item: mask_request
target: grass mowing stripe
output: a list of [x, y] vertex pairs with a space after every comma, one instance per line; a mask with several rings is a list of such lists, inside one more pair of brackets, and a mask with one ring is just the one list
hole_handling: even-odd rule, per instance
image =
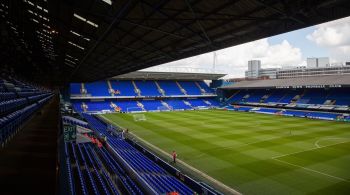
[[[350, 138], [349, 124], [338, 122], [323, 121], [292, 117], [288, 117], [250, 113], [215, 110], [206, 110], [204, 111], [165, 112], [144, 113], [148, 121], [140, 122], [135, 122], [130, 114], [107, 114], [106, 117], [129, 128], [131, 132], [160, 148], [168, 153], [175, 148], [183, 161], [230, 186], [234, 187], [246, 194], [301, 194], [314, 193], [323, 194], [321, 189], [325, 189], [325, 195], [331, 188], [335, 195], [345, 191], [350, 191], [350, 185], [334, 185], [341, 180], [332, 179], [318, 174], [309, 174], [310, 171], [276, 161], [272, 157], [308, 150], [315, 147], [317, 140], [329, 137]], [[342, 178], [350, 173], [346, 165], [350, 163], [350, 156], [345, 151], [350, 151], [350, 145], [343, 144], [341, 150], [334, 150], [331, 156], [321, 150], [316, 153], [311, 151], [279, 158], [280, 160], [337, 177]], [[335, 144], [334, 140], [319, 141], [320, 146]], [[287, 135], [292, 129], [292, 136]], [[328, 172], [323, 170], [328, 167]], [[337, 149], [341, 145], [336, 145]], [[306, 158], [304, 162], [301, 158]]]
[[346, 179], [335, 176], [322, 172], [311, 169], [301, 166], [294, 164], [281, 160], [280, 160], [276, 158], [273, 159], [279, 162], [287, 164], [293, 166], [306, 170], [312, 172], [326, 176], [342, 181], [349, 182], [350, 184], [350, 181], [346, 180]]

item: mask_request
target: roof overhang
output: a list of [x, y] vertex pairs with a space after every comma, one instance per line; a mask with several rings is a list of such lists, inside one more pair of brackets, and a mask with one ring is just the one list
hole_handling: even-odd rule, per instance
[[139, 71], [135, 71], [137, 72], [133, 72], [113, 77], [110, 79], [125, 80], [217, 80], [225, 76], [227, 74], [207, 73], [191, 73], [171, 72], [159, 72]]
[[162, 0], [158, 1], [142, 0], [112, 0], [107, 2], [100, 0], [51, 0], [47, 1], [25, 0], [8, 0], [1, 3], [0, 27], [6, 32], [2, 32], [1, 53], [1, 59], [13, 60], [7, 64], [15, 66], [15, 71], [32, 76], [36, 76], [42, 80], [54, 80], [62, 82], [83, 82], [100, 80], [157, 65], [213, 51], [318, 24], [348, 16], [350, 17], [349, 0], [286, 0], [282, 1], [274, 0], [184, 0], [180, 1]]

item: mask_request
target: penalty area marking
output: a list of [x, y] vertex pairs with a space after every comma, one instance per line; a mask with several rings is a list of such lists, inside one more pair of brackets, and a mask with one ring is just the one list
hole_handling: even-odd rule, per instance
[[[233, 189], [219, 181], [204, 173], [181, 160], [179, 159], [176, 161], [185, 166], [198, 174], [214, 183], [222, 188], [226, 190], [232, 194], [238, 195], [242, 195], [241, 193]], [[152, 148], [169, 157], [170, 158], [172, 158], [172, 156], [166, 152], [154, 145], [141, 138], [130, 132], [128, 133], [134, 136], [132, 137], [135, 137]], [[103, 117], [106, 120], [113, 124], [117, 125], [116, 123], [101, 115], [99, 116]]]
[[280, 158], [283, 157], [292, 155], [305, 152], [311, 151], [319, 149], [333, 146], [341, 144], [350, 142], [350, 140], [346, 141], [333, 144], [322, 146], [313, 148], [300, 151], [286, 154], [282, 155], [280, 155], [272, 157], [272, 159]]
[[288, 165], [296, 167], [312, 172], [326, 176], [330, 177], [331, 178], [346, 182], [350, 183], [350, 181], [347, 180], [343, 178], [335, 176], [322, 172], [318, 171], [308, 168], [298, 165], [291, 163], [281, 160], [274, 158], [272, 158], [272, 159], [277, 161], [281, 163], [287, 164]]
[[334, 137], [327, 137], [325, 138], [321, 138], [317, 140], [314, 144], [317, 148], [321, 148], [322, 146], [319, 145], [319, 142], [326, 140], [350, 140], [349, 138]]

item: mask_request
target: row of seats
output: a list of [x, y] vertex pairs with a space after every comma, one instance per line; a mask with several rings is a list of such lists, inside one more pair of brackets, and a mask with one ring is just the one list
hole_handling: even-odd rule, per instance
[[46, 90], [42, 90], [31, 85], [20, 81], [16, 79], [12, 78], [8, 78], [4, 79], [0, 78], [0, 145], [3, 147], [13, 136], [30, 117], [33, 113], [45, 104], [52, 96], [50, 92]]
[[106, 132], [107, 125], [98, 119], [91, 115], [87, 114], [83, 114], [84, 118], [88, 121], [89, 125], [100, 134], [104, 135], [108, 137], [108, 143], [121, 158], [141, 176], [143, 180], [147, 182], [146, 184], [150, 186], [159, 194], [165, 194], [173, 191], [177, 191], [181, 194], [193, 194], [193, 191], [174, 177], [170, 175], [164, 170], [152, 161], [147, 158], [140, 152], [123, 139], [111, 135]]
[[249, 89], [238, 90], [226, 101], [229, 103], [250, 102], [248, 103], [281, 103], [288, 104], [292, 102], [302, 104], [315, 104], [319, 105], [326, 104], [350, 106], [350, 88], [332, 88], [330, 89], [276, 89]]
[[138, 100], [140, 101], [135, 100], [107, 101], [108, 100], [100, 101], [77, 101], [73, 102], [73, 107], [76, 111], [80, 112], [84, 112], [84, 105], [87, 105], [86, 110], [90, 112], [96, 112], [104, 110], [110, 110], [114, 111], [113, 106], [117, 106], [122, 112], [137, 111], [143, 110], [138, 104], [139, 103], [143, 107], [145, 111], [155, 111], [164, 108], [168, 105], [169, 107], [166, 109], [172, 109], [176, 110], [185, 109], [185, 110], [192, 109], [198, 107], [215, 107], [219, 106], [219, 102], [214, 99], [216, 98], [187, 98], [183, 99], [177, 99], [155, 100]]
[[[69, 160], [67, 169], [69, 178], [68, 179], [72, 183], [70, 187], [71, 191], [75, 192], [71, 194], [76, 194], [77, 191], [79, 195], [80, 194], [85, 194], [90, 192], [97, 193], [95, 188], [90, 189], [86, 187], [86, 182], [94, 183], [92, 186], [101, 181], [95, 181], [95, 179], [85, 179], [84, 175], [88, 174], [93, 175], [93, 173], [89, 173], [85, 172], [81, 169], [74, 168], [82, 164], [84, 159], [90, 158], [95, 160], [97, 164], [95, 168], [101, 171], [95, 171], [94, 173], [100, 172], [102, 177], [106, 178], [108, 185], [113, 193], [111, 194], [123, 194], [123, 192], [127, 192], [127, 194], [143, 194], [139, 187], [136, 184], [129, 176], [115, 159], [115, 158], [104, 146], [100, 147], [97, 147], [90, 143], [83, 143], [79, 144], [65, 144], [66, 156]], [[86, 122], [80, 120], [69, 116], [63, 116], [62, 121], [66, 124], [77, 125], [82, 126], [86, 125]], [[79, 153], [75, 154], [77, 148], [82, 148], [80, 147], [86, 148], [90, 153], [90, 157], [82, 156], [80, 155], [85, 153]], [[118, 178], [120, 181], [120, 186], [119, 183], [115, 178]], [[75, 172], [75, 176], [71, 175]]]
[[306, 111], [294, 110], [290, 110], [270, 108], [260, 108], [245, 106], [229, 106], [228, 108], [232, 110], [248, 112], [252, 112], [269, 114], [273, 114], [289, 116], [302, 117], [319, 119], [330, 120], [335, 120], [341, 118], [348, 118], [348, 116], [344, 116], [343, 114], [337, 113], [322, 112]]
[[92, 96], [111, 96], [112, 94], [111, 88], [114, 91], [113, 96], [139, 96], [137, 89], [139, 90], [141, 96], [163, 96], [163, 94], [167, 96], [178, 95], [195, 95], [212, 94], [215, 92], [203, 81], [182, 81], [144, 80], [138, 80], [134, 81], [126, 80], [111, 80], [107, 81], [100, 81], [89, 83], [70, 83], [70, 94], [75, 95], [89, 94]]
[[[104, 169], [100, 159], [95, 155], [95, 146], [91, 143], [86, 143], [78, 144], [70, 143], [70, 145], [66, 145], [68, 153], [66, 155], [69, 160], [68, 169], [71, 173], [68, 173], [70, 182], [72, 186], [71, 188], [74, 193], [72, 194], [91, 194], [89, 193], [98, 194], [121, 194], [114, 184], [112, 177], [111, 178], [105, 169]], [[77, 165], [72, 167], [72, 164]], [[77, 177], [77, 179], [74, 178]]]
[[2, 147], [6, 144], [9, 140], [20, 128], [30, 117], [33, 113], [42, 107], [52, 96], [53, 95], [50, 95], [45, 97], [39, 101], [31, 104], [27, 104], [25, 107], [14, 111], [7, 115], [0, 118], [0, 143]]
[[13, 99], [17, 97], [16, 93], [14, 92], [0, 92], [0, 101], [3, 101]]

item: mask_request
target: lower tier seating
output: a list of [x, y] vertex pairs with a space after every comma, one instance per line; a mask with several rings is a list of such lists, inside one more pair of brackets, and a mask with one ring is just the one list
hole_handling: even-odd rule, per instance
[[[74, 111], [80, 112], [84, 112], [84, 105], [86, 112], [116, 111], [116, 106], [121, 112], [144, 111], [155, 111], [159, 110], [168, 105], [168, 109], [179, 110], [185, 110], [194, 109], [198, 107], [219, 107], [219, 102], [214, 98], [178, 98], [176, 99], [171, 99], [157, 100], [153, 99], [135, 100], [115, 100], [93, 101], [82, 101], [84, 100], [75, 101], [72, 103]], [[163, 104], [166, 103], [166, 105]]]
[[[119, 137], [113, 136], [107, 133], [107, 125], [98, 119], [94, 116], [87, 114], [83, 114], [83, 116], [88, 122], [91, 128], [96, 131], [100, 134], [106, 136], [108, 145], [111, 147], [116, 154], [115, 156], [119, 156], [121, 158], [118, 160], [123, 160], [129, 168], [135, 171], [134, 173], [141, 177], [145, 184], [146, 185], [150, 186], [152, 190], [159, 194], [164, 194], [175, 191], [181, 194], [193, 194], [192, 190], [177, 179], [169, 174], [162, 168], [158, 165], [149, 159], [140, 152], [126, 141]], [[103, 152], [106, 153], [106, 151]]]
[[227, 99], [227, 103], [238, 103], [242, 102], [251, 103], [278, 103], [285, 104], [296, 103], [301, 104], [322, 105], [326, 104], [346, 106], [350, 106], [350, 88], [338, 88], [322, 89], [316, 88], [318, 89], [245, 89], [233, 91], [233, 95]]

